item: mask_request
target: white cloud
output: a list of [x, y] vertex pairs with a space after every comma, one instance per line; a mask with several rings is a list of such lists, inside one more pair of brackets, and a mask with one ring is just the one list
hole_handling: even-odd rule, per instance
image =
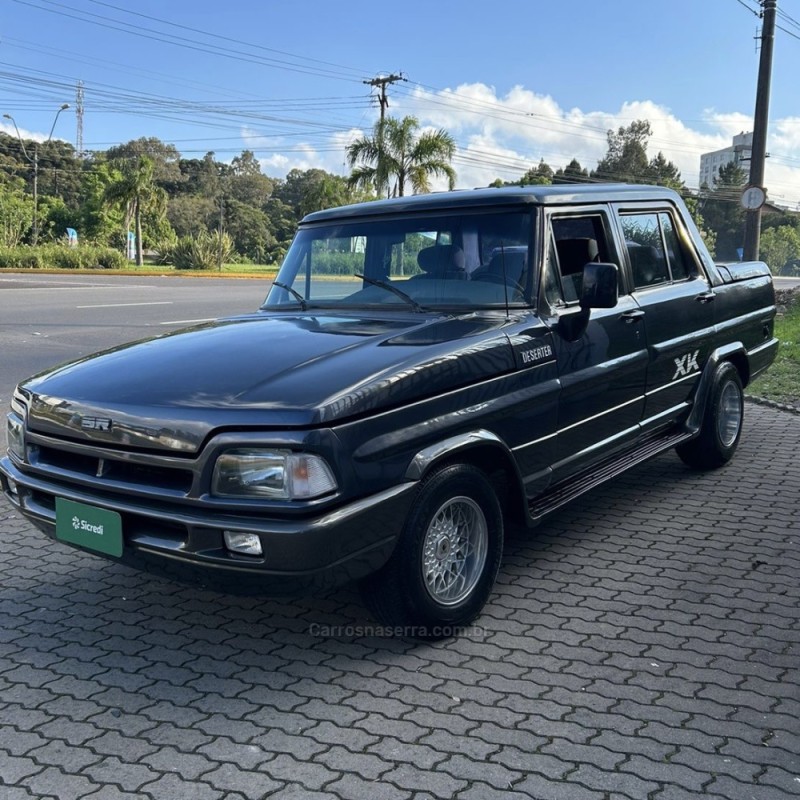
[[[503, 95], [487, 84], [475, 83], [435, 92], [417, 88], [409, 94], [393, 97], [392, 112], [398, 116], [414, 114], [424, 128], [445, 129], [453, 135], [460, 147], [454, 165], [458, 174], [457, 187], [485, 186], [497, 178], [512, 181], [543, 159], [556, 170], [576, 158], [591, 171], [607, 150], [607, 130], [627, 126], [636, 119], [649, 120], [652, 130], [648, 152], [651, 157], [660, 151], [678, 166], [685, 182], [692, 188], [698, 185], [700, 154], [728, 147], [734, 135], [752, 128], [751, 117], [744, 113], [707, 109], [694, 126], [677, 118], [670, 109], [648, 100], [628, 101], [615, 111], [563, 109], [554, 98], [517, 85]], [[318, 167], [341, 175], [349, 172], [343, 160], [347, 144], [363, 132], [355, 129], [326, 138], [314, 137], [315, 143], [261, 138], [251, 131], [242, 131], [247, 146], [256, 151], [266, 173], [274, 175], [285, 174], [289, 169]], [[768, 146], [774, 158], [767, 161], [766, 175], [770, 198], [795, 205], [800, 199], [800, 116], [772, 122]], [[443, 180], [432, 182], [435, 189], [446, 188]], [[273, 155], [262, 155], [267, 148]]]
[[[264, 136], [244, 127], [241, 132], [244, 146], [256, 153], [263, 172], [272, 177], [283, 177], [293, 169], [307, 170], [315, 167], [332, 173], [343, 174], [347, 172], [344, 162], [344, 155], [347, 144], [361, 132], [355, 129], [334, 134], [320, 144], [314, 144], [284, 137]], [[271, 155], [263, 155], [266, 151]]]

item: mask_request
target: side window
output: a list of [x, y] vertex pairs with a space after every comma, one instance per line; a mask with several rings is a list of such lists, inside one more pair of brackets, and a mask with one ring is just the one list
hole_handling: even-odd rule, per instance
[[670, 275], [659, 222], [659, 214], [635, 214], [621, 215], [622, 228], [631, 265], [634, 285], [637, 290], [670, 282]]
[[590, 262], [607, 262], [612, 260], [603, 216], [599, 214], [581, 216], [555, 216], [551, 218], [551, 225], [549, 264], [548, 272], [545, 276], [545, 295], [551, 306], [555, 306], [577, 302], [581, 296], [583, 267]]
[[622, 214], [621, 221], [632, 271], [635, 289], [641, 289], [676, 281], [687, 280], [695, 270], [691, 258], [683, 246], [671, 214], [667, 212]]

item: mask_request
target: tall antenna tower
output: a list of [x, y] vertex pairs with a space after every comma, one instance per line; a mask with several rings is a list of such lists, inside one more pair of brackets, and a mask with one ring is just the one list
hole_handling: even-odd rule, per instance
[[76, 149], [78, 158], [84, 158], [83, 139], [84, 96], [84, 85], [82, 80], [78, 80], [76, 87], [76, 116], [77, 124]]

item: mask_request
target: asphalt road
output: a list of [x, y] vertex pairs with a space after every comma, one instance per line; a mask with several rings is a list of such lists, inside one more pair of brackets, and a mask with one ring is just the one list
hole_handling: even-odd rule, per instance
[[[39, 534], [0, 497], [0, 799], [5, 800], [681, 800], [785, 800], [800, 795], [800, 416], [748, 403], [742, 442], [733, 463], [707, 475], [691, 472], [671, 453], [649, 461], [549, 517], [537, 531], [510, 530], [495, 592], [475, 625], [457, 639], [431, 644], [394, 638], [372, 623], [352, 586], [323, 596], [283, 600], [235, 597], [179, 586], [70, 549]], [[0, 382], [6, 395], [17, 379], [40, 368], [121, 341], [160, 333], [182, 323], [257, 307], [267, 286], [256, 282], [26, 276], [22, 281], [0, 276]]]
[[800, 278], [780, 277], [773, 278], [775, 287], [782, 289], [792, 288], [800, 286]]
[[[58, 364], [122, 343], [151, 337], [204, 320], [253, 311], [264, 301], [270, 281], [255, 279], [205, 279], [176, 277], [56, 275], [31, 273], [0, 273], [0, 409], [7, 407], [14, 386], [22, 379]], [[5, 426], [1, 426], [0, 442], [5, 443]]]

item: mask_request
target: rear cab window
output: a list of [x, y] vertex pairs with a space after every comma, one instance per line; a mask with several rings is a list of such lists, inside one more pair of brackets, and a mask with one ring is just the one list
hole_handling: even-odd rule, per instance
[[646, 210], [623, 210], [619, 212], [619, 220], [630, 270], [633, 290], [645, 290], [705, 276], [701, 266], [688, 246], [676, 220], [674, 211], [665, 209]]

